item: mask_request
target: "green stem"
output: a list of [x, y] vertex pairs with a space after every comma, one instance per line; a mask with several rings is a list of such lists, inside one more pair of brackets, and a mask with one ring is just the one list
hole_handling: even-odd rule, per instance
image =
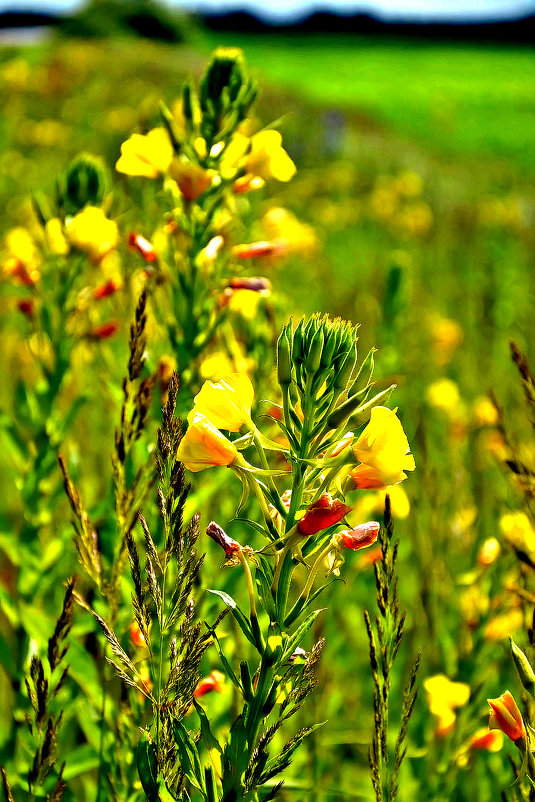
[[255, 592], [252, 576], [248, 562], [241, 548], [237, 553], [240, 561], [244, 570], [248, 591], [250, 607], [250, 614], [251, 626], [256, 639], [259, 651], [262, 653], [265, 647], [261, 631], [259, 627], [256, 607]]

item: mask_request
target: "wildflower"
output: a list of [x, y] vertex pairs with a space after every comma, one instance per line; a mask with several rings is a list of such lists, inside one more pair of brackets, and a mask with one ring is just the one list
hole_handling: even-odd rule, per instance
[[493, 730], [495, 729], [500, 730], [514, 742], [526, 735], [526, 731], [522, 717], [517, 705], [511, 693], [507, 690], [499, 697], [495, 699], [488, 699], [487, 701], [491, 709], [489, 717], [489, 729]]
[[110, 279], [98, 287], [94, 291], [93, 296], [95, 300], [101, 300], [108, 297], [112, 295], [116, 292], [121, 288], [121, 282], [113, 279]]
[[211, 521], [206, 530], [207, 535], [223, 548], [226, 558], [232, 558], [235, 553], [242, 550], [242, 546], [236, 541], [228, 536], [227, 534], [216, 522]]
[[272, 256], [280, 252], [283, 248], [281, 244], [277, 242], [260, 241], [248, 244], [238, 244], [231, 249], [234, 256], [239, 259], [246, 259]]
[[137, 622], [135, 620], [130, 627], [130, 638], [135, 647], [145, 647], [146, 643], [145, 639]]
[[176, 182], [181, 193], [185, 200], [190, 201], [194, 200], [206, 191], [211, 186], [216, 173], [212, 170], [207, 170], [183, 158], [176, 158], [171, 163], [169, 167], [169, 174]]
[[299, 533], [308, 536], [313, 535], [340, 522], [351, 509], [351, 508], [339, 500], [334, 500], [330, 494], [323, 494], [319, 499], [310, 505], [306, 511], [304, 516], [299, 522], [297, 526]]
[[472, 412], [472, 417], [475, 424], [480, 427], [495, 426], [498, 422], [498, 412], [493, 402], [486, 396], [480, 396], [473, 401]]
[[404, 471], [411, 471], [415, 469], [414, 457], [409, 453], [410, 447], [402, 426], [394, 411], [384, 407], [374, 407], [371, 412], [370, 421], [355, 443], [352, 447], [354, 456], [362, 463], [350, 472], [357, 488], [365, 488], [376, 489], [399, 483], [407, 478]]
[[309, 257], [318, 249], [319, 241], [316, 233], [312, 226], [302, 222], [290, 211], [282, 207], [272, 207], [263, 217], [261, 223], [268, 240], [277, 243], [279, 255], [286, 252], [291, 253], [298, 253]]
[[443, 365], [447, 364], [450, 360], [454, 352], [462, 341], [464, 335], [463, 330], [458, 322], [449, 318], [439, 317], [435, 317], [431, 322], [431, 334], [432, 346], [435, 357], [438, 364]]
[[257, 314], [259, 305], [262, 297], [269, 294], [269, 291], [257, 291], [250, 289], [232, 289], [228, 288], [223, 295], [223, 305], [227, 306], [229, 310], [236, 314], [240, 314], [245, 320], [253, 321]]
[[513, 547], [530, 555], [535, 554], [535, 530], [529, 518], [524, 512], [518, 511], [502, 515], [500, 519], [500, 528], [505, 538]]
[[380, 523], [373, 521], [361, 524], [351, 530], [344, 530], [336, 534], [333, 538], [339, 547], [341, 547], [353, 550], [359, 550], [374, 544], [377, 539], [380, 529]]
[[295, 175], [296, 168], [292, 160], [282, 146], [282, 136], [278, 131], [272, 130], [258, 132], [249, 139], [239, 133], [235, 133], [224, 154], [221, 166], [224, 171], [236, 164], [244, 170], [245, 175], [266, 180], [272, 177], [282, 182], [287, 182]]
[[119, 325], [116, 321], [111, 321], [100, 326], [92, 330], [91, 337], [97, 340], [102, 340], [107, 339], [111, 337], [118, 331]]
[[34, 303], [32, 299], [24, 299], [17, 302], [17, 307], [22, 314], [29, 318], [33, 317], [35, 310]]
[[516, 631], [522, 627], [524, 623], [524, 618], [522, 612], [519, 608], [513, 608], [508, 611], [491, 619], [485, 627], [484, 632], [485, 639], [491, 642], [506, 639], [512, 632]]
[[428, 706], [431, 713], [438, 717], [436, 732], [438, 736], [447, 735], [453, 727], [456, 719], [455, 709], [466, 705], [470, 696], [470, 687], [464, 683], [450, 681], [445, 675], [439, 674], [428, 678], [423, 682], [427, 695]]
[[232, 464], [238, 455], [236, 447], [213, 425], [209, 419], [196, 410], [193, 415], [188, 416], [189, 424], [187, 431], [181, 441], [177, 451], [177, 459], [183, 462], [186, 468], [193, 472], [198, 472], [214, 466], [228, 466]]
[[165, 128], [160, 127], [150, 130], [146, 135], [134, 134], [121, 145], [121, 155], [116, 164], [116, 170], [127, 175], [151, 178], [155, 178], [162, 173], [166, 173], [173, 158], [173, 148], [168, 134]]
[[263, 277], [233, 277], [229, 282], [228, 288], [231, 290], [236, 290], [243, 289], [248, 290], [264, 295], [271, 293], [271, 282], [267, 279]]
[[50, 218], [45, 225], [45, 235], [48, 246], [52, 252], [58, 255], [66, 255], [69, 251], [69, 245], [63, 231], [62, 221], [58, 218]]
[[132, 232], [128, 236], [128, 245], [139, 253], [146, 262], [151, 263], [155, 262], [158, 259], [154, 248], [152, 244], [140, 234]]
[[199, 681], [194, 691], [194, 697], [199, 698], [214, 691], [219, 693], [224, 690], [225, 682], [225, 675], [217, 670], [214, 670], [210, 672], [209, 676], [204, 678]]
[[217, 235], [211, 239], [205, 247], [197, 254], [196, 263], [199, 267], [207, 268], [215, 262], [219, 253], [224, 245], [225, 241], [221, 235]]
[[118, 242], [118, 229], [115, 222], [107, 218], [103, 210], [98, 207], [87, 206], [75, 216], [67, 218], [65, 226], [67, 238], [71, 245], [79, 250], [88, 254], [94, 261], [98, 261], [109, 252], [115, 248]]
[[503, 745], [503, 736], [501, 732], [497, 730], [489, 730], [483, 727], [478, 729], [470, 739], [469, 746], [471, 749], [476, 751], [485, 750], [492, 752], [500, 751]]
[[429, 405], [449, 415], [458, 412], [461, 405], [461, 399], [458, 387], [456, 383], [446, 378], [442, 378], [434, 382], [426, 388], [426, 399]]
[[206, 381], [194, 399], [194, 407], [188, 416], [188, 420], [198, 414], [206, 417], [215, 427], [237, 433], [243, 424], [252, 425], [251, 418], [251, 408], [254, 397], [254, 389], [250, 379], [245, 373], [233, 373], [216, 382]]
[[477, 559], [479, 565], [483, 567], [487, 567], [494, 563], [500, 554], [501, 548], [499, 541], [495, 538], [488, 538], [483, 543], [479, 551]]

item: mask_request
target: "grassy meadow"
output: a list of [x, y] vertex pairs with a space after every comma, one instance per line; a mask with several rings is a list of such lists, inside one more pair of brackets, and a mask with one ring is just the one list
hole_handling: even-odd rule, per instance
[[[489, 722], [486, 700], [511, 690], [527, 722], [534, 722], [534, 701], [522, 687], [510, 654], [509, 635], [532, 659], [535, 550], [533, 408], [526, 410], [529, 380], [522, 383], [509, 351], [512, 339], [535, 365], [533, 342], [535, 307], [535, 159], [535, 52], [527, 48], [318, 36], [223, 36], [205, 32], [181, 47], [137, 41], [51, 41], [32, 46], [0, 49], [0, 173], [1, 235], [21, 226], [36, 230], [32, 196], [45, 205], [54, 194], [56, 177], [80, 150], [101, 156], [114, 176], [106, 209], [122, 233], [117, 257], [125, 276], [125, 290], [80, 313], [93, 329], [118, 320], [116, 336], [97, 342], [86, 337], [75, 349], [56, 415], [59, 421], [82, 398], [70, 429], [50, 446], [67, 457], [90, 514], [110, 550], [114, 537], [111, 457], [122, 398], [121, 381], [128, 358], [128, 329], [136, 300], [138, 264], [125, 239], [132, 229], [151, 240], [159, 224], [159, 193], [146, 183], [113, 172], [122, 144], [132, 133], [159, 125], [159, 99], [171, 106], [186, 75], [199, 76], [213, 46], [240, 46], [261, 89], [254, 114], [263, 125], [275, 120], [298, 173], [289, 183], [270, 182], [248, 202], [239, 242], [266, 241], [285, 224], [298, 244], [283, 260], [253, 260], [252, 273], [269, 277], [273, 289], [256, 374], [267, 392], [273, 392], [269, 369], [262, 375], [262, 355], [275, 346], [272, 327], [317, 311], [359, 323], [361, 357], [374, 345], [377, 388], [398, 385], [387, 405], [398, 409], [417, 469], [392, 490], [400, 605], [407, 614], [406, 635], [392, 679], [391, 738], [394, 742], [408, 668], [420, 651], [419, 693], [409, 728], [407, 756], [400, 773], [400, 799], [487, 802], [530, 798], [511, 770], [510, 755], [521, 772], [522, 757], [507, 737], [500, 751], [470, 746], [472, 737]], [[30, 480], [32, 460], [46, 461], [37, 448], [24, 450], [24, 426], [35, 420], [25, 387], [38, 388], [43, 379], [34, 362], [41, 346], [17, 305], [28, 293], [5, 273], [1, 283], [0, 415], [20, 422], [17, 438], [7, 425], [0, 455], [0, 763], [23, 773], [29, 753], [18, 734], [28, 702], [21, 678], [33, 649], [53, 631], [67, 577], [77, 570], [69, 509], [54, 452], [32, 486]], [[366, 756], [373, 728], [372, 681], [362, 609], [375, 612], [374, 570], [364, 551], [347, 559], [341, 579], [326, 591], [320, 606], [328, 608], [313, 626], [314, 639], [325, 637], [326, 651], [319, 667], [317, 688], [298, 717], [302, 726], [315, 717], [326, 724], [311, 735], [284, 776], [289, 779], [277, 799], [325, 802], [375, 799]], [[70, 651], [71, 685], [65, 689], [68, 711], [59, 743], [65, 760], [66, 800], [108, 799], [94, 794], [101, 732], [95, 625], [81, 608], [75, 614]], [[194, 475], [188, 512], [200, 511], [202, 533], [212, 517], [230, 522], [239, 497], [234, 480]], [[424, 681], [439, 674], [470, 687], [470, 699], [457, 707], [454, 725], [441, 734]], [[202, 585], [244, 595], [233, 571], [219, 572], [220, 556], [201, 536], [199, 550], [209, 552], [201, 573]], [[381, 520], [384, 492], [373, 490], [350, 497], [352, 525], [370, 518]], [[148, 324], [147, 364], [152, 371], [173, 350], [154, 314]], [[229, 688], [206, 699], [207, 708], [223, 734], [236, 701]], [[27, 539], [29, 520], [40, 538], [24, 573], [17, 538]], [[200, 590], [201, 620], [220, 611], [214, 597]], [[237, 628], [228, 615], [222, 640], [232, 650]], [[220, 666], [214, 648], [203, 657], [203, 675]], [[155, 399], [147, 432], [154, 440], [161, 402]], [[26, 509], [39, 495], [47, 498], [45, 508]], [[16, 800], [29, 798], [22, 783], [14, 788]], [[131, 586], [125, 578], [120, 592], [128, 600]], [[252, 317], [239, 325], [262, 328]], [[145, 712], [137, 699], [140, 725]], [[120, 620], [127, 641], [128, 620]]]

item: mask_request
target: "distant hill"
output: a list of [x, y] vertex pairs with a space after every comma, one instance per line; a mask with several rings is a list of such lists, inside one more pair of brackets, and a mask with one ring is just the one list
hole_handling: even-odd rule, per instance
[[232, 31], [248, 33], [273, 33], [274, 27], [277, 31], [291, 33], [297, 29], [304, 33], [354, 34], [372, 36], [402, 37], [441, 40], [455, 40], [519, 43], [535, 46], [535, 15], [519, 19], [495, 22], [443, 23], [389, 22], [381, 20], [369, 14], [339, 15], [324, 11], [319, 11], [294, 24], [272, 25], [247, 12], [236, 12], [221, 14], [201, 14], [201, 21], [207, 28], [217, 31]]

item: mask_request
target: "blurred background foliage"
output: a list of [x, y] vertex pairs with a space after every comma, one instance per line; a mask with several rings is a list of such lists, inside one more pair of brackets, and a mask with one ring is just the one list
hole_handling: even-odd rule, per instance
[[[512, 339], [533, 357], [535, 208], [534, 172], [535, 116], [535, 53], [527, 47], [374, 39], [344, 36], [216, 34], [151, 4], [105, 1], [88, 6], [47, 40], [28, 47], [5, 46], [0, 49], [0, 197], [2, 234], [17, 226], [33, 226], [31, 194], [53, 194], [56, 176], [81, 149], [100, 155], [112, 169], [122, 143], [133, 130], [145, 131], [157, 123], [160, 97], [171, 106], [186, 74], [198, 75], [210, 49], [217, 44], [241, 46], [263, 90], [255, 113], [264, 122], [281, 117], [285, 146], [299, 168], [295, 180], [287, 186], [271, 186], [253, 202], [265, 228], [251, 235], [269, 239], [270, 226], [290, 225], [301, 247], [285, 264], [259, 262], [258, 270], [269, 275], [277, 297], [280, 319], [320, 310], [361, 323], [361, 354], [377, 344], [377, 377], [398, 382], [395, 399], [417, 463], [417, 472], [392, 495], [397, 537], [400, 541], [400, 595], [409, 620], [409, 653], [423, 648], [422, 678], [439, 673], [469, 684], [474, 696], [446, 739], [438, 739], [424, 693], [419, 696], [402, 784], [404, 798], [493, 800], [511, 780], [505, 752], [462, 755], [462, 746], [486, 720], [484, 697], [519, 688], [508, 654], [507, 635], [517, 632], [520, 645], [530, 617], [514, 590], [530, 583], [508, 542], [503, 515], [524, 510], [523, 496], [501, 469], [508, 450], [486, 393], [493, 389], [520, 451], [533, 458], [533, 444], [508, 343]], [[375, 595], [373, 571], [363, 558], [348, 565], [316, 635], [326, 635], [328, 652], [313, 703], [326, 725], [309, 740], [308, 753], [312, 774], [303, 779], [298, 761], [293, 773], [314, 789], [305, 796], [289, 791], [283, 797], [327, 800], [372, 798], [366, 764], [371, 725], [371, 686], [362, 609]], [[120, 321], [120, 334], [88, 351], [80, 348], [76, 386], [68, 389], [66, 401], [85, 390], [93, 399], [76, 425], [68, 448], [72, 464], [78, 464], [87, 504], [97, 520], [110, 484], [113, 429], [119, 416], [120, 394], [104, 376], [114, 376], [118, 388], [126, 360], [126, 334], [132, 301], [116, 296], [107, 301], [109, 316]], [[0, 405], [4, 414], [17, 417], [16, 381], [32, 377], [31, 349], [24, 342], [24, 318], [14, 304], [8, 280], [1, 283]], [[158, 220], [152, 189], [115, 175], [110, 212], [125, 235], [133, 228], [150, 237]], [[0, 452], [2, 583], [8, 589], [17, 570], [10, 560], [9, 540], [18, 529], [21, 513], [14, 462], [8, 446]], [[13, 690], [2, 668], [0, 746], [8, 740], [14, 705]], [[488, 568], [477, 558], [484, 541], [495, 536], [501, 545], [501, 556]], [[355, 513], [355, 519], [379, 516], [381, 501], [371, 494]], [[60, 498], [53, 526], [69, 534], [69, 507]], [[207, 545], [206, 580], [217, 582], [218, 558]], [[52, 628], [55, 612], [41, 611], [35, 627]], [[0, 649], [9, 668], [9, 646], [0, 617]], [[224, 695], [208, 702], [223, 713], [229, 701]], [[82, 657], [73, 650], [74, 676], [80, 676]], [[59, 556], [66, 570], [73, 559]], [[61, 599], [61, 586], [49, 594]]]

